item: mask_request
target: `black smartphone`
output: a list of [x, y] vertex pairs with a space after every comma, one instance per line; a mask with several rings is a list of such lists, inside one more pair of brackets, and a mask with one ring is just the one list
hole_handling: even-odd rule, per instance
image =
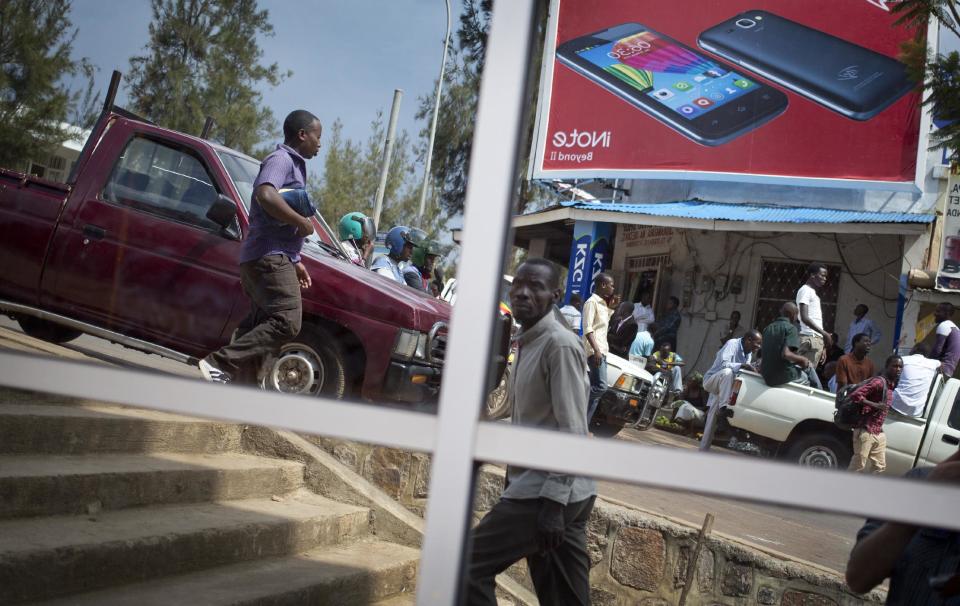
[[783, 92], [749, 77], [667, 36], [637, 23], [625, 23], [565, 42], [557, 48], [557, 58], [563, 64], [696, 142], [708, 146], [720, 145], [759, 126], [785, 111], [788, 100]]
[[892, 58], [763, 10], [754, 10], [741, 13], [701, 33], [697, 41], [700, 47], [808, 98], [851, 119], [869, 120], [916, 86], [908, 78], [904, 65]]

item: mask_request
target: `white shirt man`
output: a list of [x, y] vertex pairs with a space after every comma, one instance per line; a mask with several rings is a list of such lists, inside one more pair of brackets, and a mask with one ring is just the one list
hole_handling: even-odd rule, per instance
[[638, 332], [642, 332], [648, 330], [648, 327], [655, 322], [655, 317], [652, 305], [645, 305], [641, 302], [635, 303], [633, 314], [638, 326]]
[[749, 330], [741, 339], [729, 339], [717, 353], [713, 365], [703, 376], [703, 388], [709, 394], [707, 419], [699, 448], [702, 452], [710, 449], [716, 427], [716, 417], [720, 409], [727, 405], [731, 396], [734, 380], [738, 372], [745, 366], [753, 371], [753, 355], [759, 347], [763, 339], [757, 330]]
[[899, 381], [893, 393], [892, 406], [896, 411], [908, 416], [919, 416], [923, 414], [930, 387], [940, 367], [939, 360], [928, 358], [919, 352], [903, 357], [903, 370]]
[[[797, 290], [796, 301], [797, 305], [803, 304], [807, 305], [807, 314], [810, 321], [820, 327], [823, 325], [821, 303], [820, 298], [817, 293], [811, 286], [805, 284]], [[820, 334], [810, 326], [803, 322], [801, 317], [799, 335], [813, 335]]]

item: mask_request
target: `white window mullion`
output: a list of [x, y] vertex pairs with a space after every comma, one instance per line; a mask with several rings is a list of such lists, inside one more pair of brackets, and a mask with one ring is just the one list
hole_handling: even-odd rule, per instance
[[440, 400], [437, 440], [432, 465], [417, 594], [417, 605], [454, 604], [460, 584], [466, 534], [472, 508], [473, 458], [474, 436], [485, 391], [504, 254], [517, 183], [516, 178], [526, 100], [524, 96], [531, 56], [530, 50], [535, 3], [531, 0], [501, 0], [494, 4], [478, 105], [465, 206], [462, 261], [458, 273], [458, 297], [452, 320]]

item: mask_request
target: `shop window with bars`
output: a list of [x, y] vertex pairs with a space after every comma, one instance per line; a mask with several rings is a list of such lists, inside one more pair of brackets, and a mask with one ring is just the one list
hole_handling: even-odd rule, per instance
[[[806, 271], [810, 262], [801, 262], [763, 259], [761, 263], [760, 280], [757, 292], [757, 300], [754, 315], [756, 328], [761, 330], [779, 316], [779, 309], [785, 301], [795, 301], [797, 290], [806, 282], [807, 276]], [[825, 264], [828, 272], [828, 281], [818, 292], [820, 298], [825, 328], [829, 331], [835, 331], [835, 324], [839, 287], [840, 265]]]

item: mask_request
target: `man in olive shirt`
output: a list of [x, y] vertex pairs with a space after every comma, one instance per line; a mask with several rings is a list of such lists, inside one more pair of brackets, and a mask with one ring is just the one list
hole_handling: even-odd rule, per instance
[[[495, 576], [525, 557], [540, 604], [589, 604], [589, 557], [586, 547], [586, 526], [597, 492], [590, 478], [508, 466], [505, 489], [500, 499], [474, 529], [467, 592], [469, 605], [496, 605]], [[587, 406], [589, 387], [584, 350], [578, 338], [567, 326], [555, 305], [561, 295], [559, 270], [547, 260], [537, 258], [526, 261], [517, 269], [509, 294], [514, 317], [521, 326], [509, 393], [514, 400], [512, 423], [583, 435], [587, 435]]]
[[810, 361], [797, 353], [800, 343], [796, 323], [799, 311], [797, 305], [792, 302], [785, 302], [780, 310], [781, 315], [764, 329], [762, 339], [761, 373], [767, 385], [773, 387], [792, 382], [807, 385], [812, 383], [809, 377]]

